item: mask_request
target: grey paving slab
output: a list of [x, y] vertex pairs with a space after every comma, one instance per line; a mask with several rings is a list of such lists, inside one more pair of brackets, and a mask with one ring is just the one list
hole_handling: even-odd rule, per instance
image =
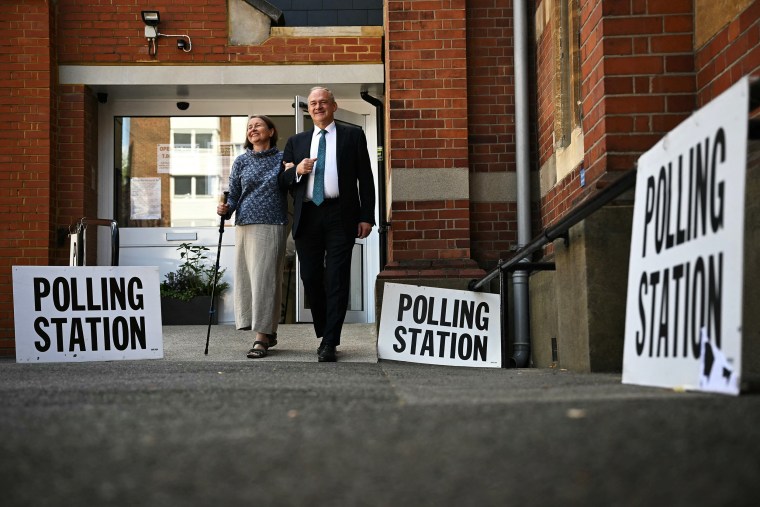
[[[209, 326], [163, 326], [164, 359], [174, 361], [257, 361], [246, 358], [246, 352], [252, 347], [255, 334], [251, 331], [236, 330], [233, 325], [212, 325], [209, 332]], [[316, 361], [316, 349], [319, 344], [311, 324], [281, 324], [278, 330], [278, 343], [262, 361], [274, 362], [281, 361]], [[375, 324], [348, 324], [344, 326], [339, 349], [339, 360], [346, 362], [377, 362]], [[207, 335], [209, 343], [208, 355], [204, 354]]]
[[164, 329], [165, 359], [153, 360], [59, 364], [18, 364], [9, 359], [0, 360], [0, 503], [3, 507], [30, 506], [514, 506], [755, 506], [760, 495], [760, 396], [752, 393], [736, 397], [670, 391], [622, 384], [618, 374], [580, 374], [557, 370], [460, 368], [380, 361], [374, 355], [374, 326], [348, 325], [341, 359], [336, 363], [317, 363], [313, 348], [317, 344], [308, 327], [282, 328], [280, 345], [264, 360], [247, 360], [248, 336], [231, 328], [213, 327], [208, 357], [203, 354], [206, 327]]

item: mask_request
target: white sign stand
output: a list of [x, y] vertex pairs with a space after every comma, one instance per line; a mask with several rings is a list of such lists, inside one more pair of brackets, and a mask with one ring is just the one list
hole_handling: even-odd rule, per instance
[[735, 376], [727, 392], [737, 394], [741, 370], [745, 186], [749, 84], [745, 78], [683, 122], [640, 158], [638, 164], [628, 283], [623, 375], [623, 383], [698, 390], [705, 365], [701, 360], [704, 339], [719, 357], [724, 358]]
[[136, 359], [159, 359], [163, 357], [163, 349], [158, 268], [141, 266], [115, 267], [75, 267], [13, 266], [14, 317], [17, 362], [31, 363], [101, 361]]
[[384, 287], [381, 320], [378, 338], [378, 358], [382, 359], [440, 365], [500, 368], [502, 352], [501, 343], [500, 301], [498, 295], [391, 283], [386, 283]]

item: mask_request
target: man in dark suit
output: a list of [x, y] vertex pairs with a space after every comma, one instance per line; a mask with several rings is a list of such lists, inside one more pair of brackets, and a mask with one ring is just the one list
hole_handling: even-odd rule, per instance
[[336, 123], [333, 116], [338, 106], [331, 91], [322, 87], [314, 87], [308, 97], [308, 111], [314, 123], [314, 130], [297, 134], [288, 140], [284, 150], [283, 160], [287, 168], [279, 177], [280, 185], [290, 191], [294, 201], [294, 215], [292, 232], [301, 268], [301, 277], [311, 308], [315, 333], [321, 340], [318, 350], [318, 360], [323, 363], [336, 361], [336, 348], [340, 343], [341, 332], [349, 302], [351, 260], [355, 238], [366, 238], [371, 232], [374, 224], [375, 190], [365, 134], [360, 128]]

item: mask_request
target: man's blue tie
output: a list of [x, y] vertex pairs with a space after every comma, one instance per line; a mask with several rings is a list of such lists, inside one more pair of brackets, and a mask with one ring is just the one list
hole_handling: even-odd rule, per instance
[[316, 166], [314, 176], [314, 180], [312, 202], [317, 205], [321, 205], [324, 200], [324, 179], [326, 150], [326, 130], [321, 130], [320, 133], [321, 136], [319, 141]]

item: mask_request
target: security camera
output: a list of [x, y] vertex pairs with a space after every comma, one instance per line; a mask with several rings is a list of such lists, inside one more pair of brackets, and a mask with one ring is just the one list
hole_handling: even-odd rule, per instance
[[191, 105], [187, 102], [177, 102], [176, 105], [178, 109], [183, 111], [188, 109], [190, 106]]

